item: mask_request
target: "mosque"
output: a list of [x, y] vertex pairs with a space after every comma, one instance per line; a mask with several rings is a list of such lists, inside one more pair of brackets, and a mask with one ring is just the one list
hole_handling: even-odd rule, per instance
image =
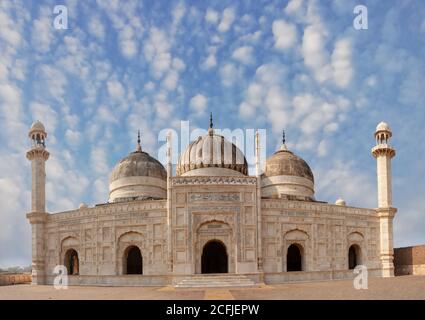
[[394, 276], [393, 253], [393, 220], [396, 210], [392, 205], [391, 180], [391, 159], [396, 153], [389, 143], [392, 133], [389, 126], [383, 122], [379, 123], [375, 132], [376, 145], [372, 149], [372, 154], [377, 160], [378, 208], [360, 208], [347, 205], [342, 198], [332, 204], [315, 199], [314, 175], [308, 164], [300, 157], [288, 149], [284, 139], [280, 148], [265, 160], [264, 171], [260, 167], [260, 139], [257, 131], [255, 144], [256, 156], [255, 174], [250, 174], [245, 156], [237, 146], [216, 133], [211, 123], [207, 133], [189, 144], [179, 158], [174, 176], [172, 168], [170, 136], [167, 141], [167, 162], [166, 167], [142, 149], [140, 138], [135, 149], [117, 163], [110, 175], [109, 186], [109, 197], [103, 204], [90, 207], [83, 205], [72, 211], [48, 213], [45, 207], [45, 164], [49, 157], [46, 145], [47, 133], [42, 123], [37, 121], [30, 128], [29, 135], [31, 146], [26, 156], [31, 163], [32, 175], [31, 211], [26, 215], [32, 227], [32, 280], [34, 284], [53, 284], [57, 275], [54, 267], [61, 265], [66, 267], [69, 285], [127, 285], [131, 286], [172, 285], [177, 287], [243, 285], [354, 278], [353, 269], [358, 265], [366, 266], [369, 276], [390, 277]]

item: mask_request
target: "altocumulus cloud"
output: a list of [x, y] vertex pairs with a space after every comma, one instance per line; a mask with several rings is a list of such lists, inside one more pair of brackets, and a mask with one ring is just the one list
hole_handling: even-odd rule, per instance
[[[180, 1], [158, 1], [154, 4], [131, 0], [120, 6], [118, 2], [67, 2], [72, 24], [67, 31], [52, 28], [52, 4], [48, 1], [40, 1], [30, 7], [22, 0], [0, 2], [0, 117], [3, 140], [0, 150], [0, 222], [0, 266], [30, 264], [30, 229], [24, 214], [29, 210], [30, 188], [30, 166], [24, 155], [28, 145], [26, 135], [31, 122], [39, 118], [45, 123], [48, 134], [47, 146], [52, 155], [47, 164], [47, 209], [51, 212], [75, 208], [82, 202], [93, 204], [107, 201], [108, 175], [118, 159], [133, 150], [138, 128], [142, 131], [143, 149], [155, 156], [159, 146], [158, 133], [165, 128], [179, 129], [179, 119], [189, 119], [192, 127], [207, 128], [209, 111], [213, 111], [215, 126], [225, 128], [264, 128], [268, 129], [267, 154], [271, 154], [279, 144], [282, 128], [287, 131], [288, 146], [309, 161], [316, 176], [316, 199], [332, 202], [341, 195], [351, 205], [372, 207], [376, 206], [375, 164], [369, 150], [374, 142], [371, 135], [377, 123], [385, 119], [392, 126], [398, 154], [394, 162], [394, 198], [398, 211], [395, 227], [395, 246], [425, 242], [423, 230], [425, 218], [419, 213], [424, 204], [419, 197], [425, 190], [420, 177], [425, 175], [421, 161], [425, 156], [425, 151], [412, 142], [412, 131], [420, 141], [425, 117], [425, 103], [421, 95], [424, 68], [424, 7], [406, 5], [396, 11], [390, 2], [365, 2], [373, 16], [369, 28], [381, 26], [380, 30], [357, 31], [352, 28], [353, 7], [336, 3], [330, 6], [315, 0], [271, 1], [266, 5], [255, 2], [245, 4], [232, 2], [186, 4]], [[395, 21], [406, 21], [404, 28], [393, 28]]]

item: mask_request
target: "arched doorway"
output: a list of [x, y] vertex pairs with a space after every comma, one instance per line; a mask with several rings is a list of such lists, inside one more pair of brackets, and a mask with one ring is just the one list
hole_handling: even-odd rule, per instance
[[292, 244], [288, 247], [287, 254], [287, 271], [302, 271], [302, 248], [297, 244]]
[[360, 256], [361, 252], [360, 251], [360, 247], [357, 245], [352, 245], [349, 247], [348, 256], [348, 261], [349, 269], [353, 269], [358, 265], [361, 263], [360, 260]]
[[216, 240], [212, 240], [205, 244], [202, 254], [201, 271], [203, 273], [228, 273], [228, 257], [225, 245], [221, 242]]
[[67, 268], [68, 275], [78, 275], [79, 273], [79, 260], [77, 251], [73, 249], [68, 249], [65, 254], [65, 259], [64, 263], [66, 268]]
[[136, 246], [131, 246], [127, 248], [125, 255], [126, 268], [125, 269], [125, 274], [143, 274], [143, 260], [140, 249]]

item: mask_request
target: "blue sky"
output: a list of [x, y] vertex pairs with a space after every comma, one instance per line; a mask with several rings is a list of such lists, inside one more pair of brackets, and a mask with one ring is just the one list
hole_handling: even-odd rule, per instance
[[[24, 216], [30, 209], [31, 166], [24, 156], [28, 147], [27, 132], [33, 120], [39, 119], [45, 124], [48, 134], [47, 146], [51, 156], [47, 164], [47, 210], [53, 212], [75, 208], [82, 202], [93, 204], [108, 201], [108, 175], [117, 161], [134, 149], [137, 131], [142, 130], [142, 147], [156, 157], [162, 142], [158, 142], [158, 133], [165, 128], [179, 129], [181, 120], [190, 120], [190, 128], [207, 128], [209, 111], [213, 111], [216, 128], [267, 128], [267, 154], [271, 154], [279, 145], [282, 129], [286, 130], [288, 147], [310, 163], [315, 176], [316, 199], [333, 202], [341, 195], [351, 206], [376, 207], [376, 163], [370, 153], [375, 125], [383, 120], [389, 123], [393, 131], [392, 143], [398, 151], [393, 163], [393, 187], [394, 205], [399, 209], [394, 224], [395, 247], [425, 243], [424, 157], [425, 85], [425, 5], [420, 1], [325, 1], [303, 0], [281, 1], [95, 1], [5, 1], [0, 2], [0, 121], [3, 140], [0, 147], [0, 266], [30, 265], [30, 227]], [[53, 7], [62, 3], [68, 8], [68, 30], [53, 29]], [[353, 8], [362, 3], [368, 8], [368, 30], [355, 30]]]

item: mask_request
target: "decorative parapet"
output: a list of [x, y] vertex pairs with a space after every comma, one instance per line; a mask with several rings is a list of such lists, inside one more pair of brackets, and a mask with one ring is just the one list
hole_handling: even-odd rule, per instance
[[92, 217], [98, 215], [125, 214], [133, 212], [138, 212], [153, 210], [166, 210], [166, 200], [154, 200], [152, 201], [135, 201], [120, 203], [109, 203], [96, 206], [92, 208], [84, 208], [68, 211], [56, 213], [48, 215], [49, 222], [62, 220], [67, 219], [79, 218]]
[[387, 155], [391, 158], [395, 156], [396, 152], [394, 148], [391, 146], [387, 144], [379, 144], [372, 148], [372, 155], [376, 158], [379, 156], [387, 156]]
[[299, 210], [312, 211], [320, 213], [326, 213], [346, 215], [347, 214], [360, 215], [377, 216], [377, 213], [375, 209], [362, 208], [343, 206], [339, 206], [331, 204], [315, 202], [293, 201], [284, 200], [278, 199], [262, 199], [261, 203], [262, 209], [271, 209], [294, 210]]
[[172, 185], [175, 186], [200, 185], [257, 185], [257, 177], [235, 176], [189, 176], [187, 177], [172, 177]]
[[26, 154], [27, 159], [30, 160], [31, 160], [37, 157], [41, 157], [42, 158], [46, 161], [48, 160], [50, 154], [49, 153], [44, 147], [40, 146], [36, 146], [29, 150]]
[[379, 208], [375, 209], [379, 217], [389, 218], [393, 219], [397, 211], [397, 209], [392, 207], [387, 207], [389, 208]]

